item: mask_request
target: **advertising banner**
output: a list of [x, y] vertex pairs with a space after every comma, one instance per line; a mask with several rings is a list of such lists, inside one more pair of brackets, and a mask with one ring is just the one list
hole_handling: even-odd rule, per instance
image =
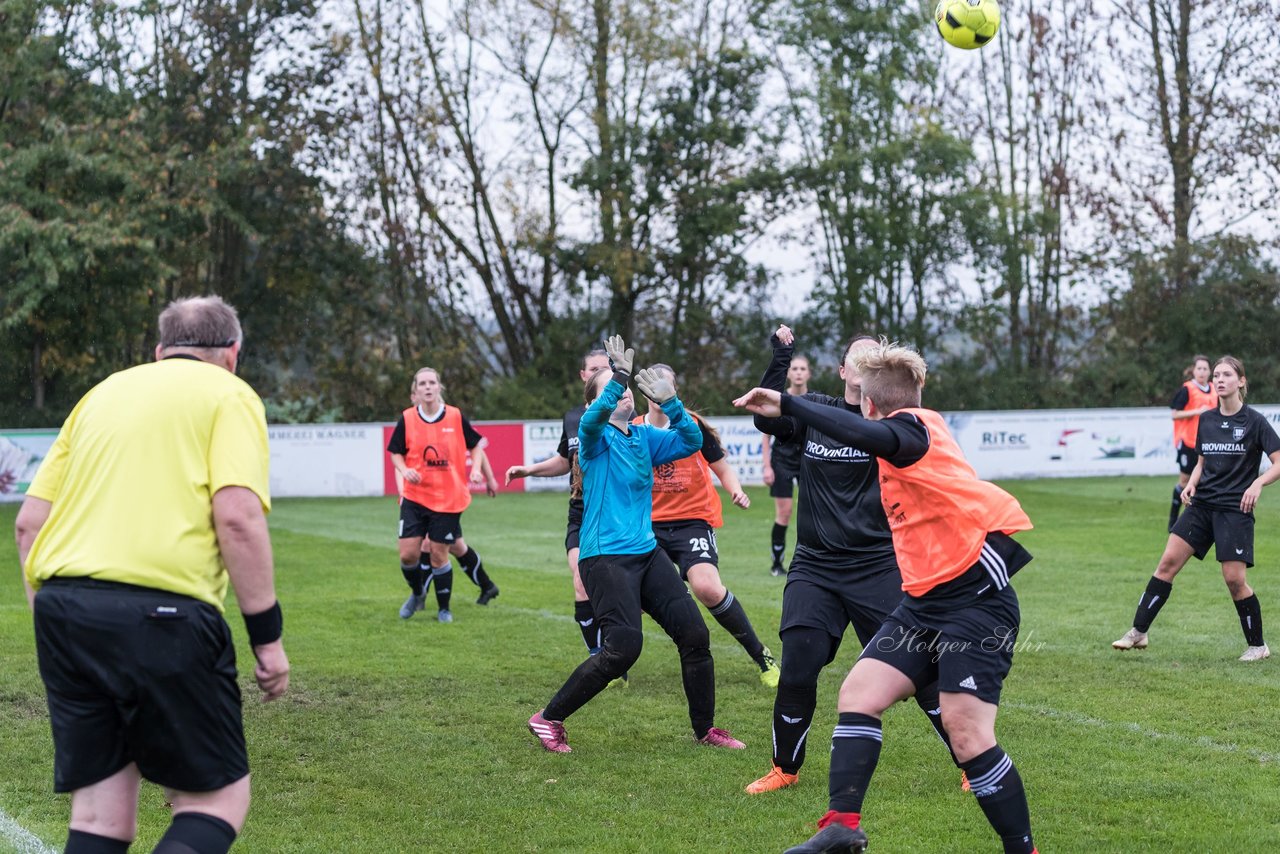
[[383, 494], [382, 460], [384, 443], [382, 426], [375, 424], [317, 424], [313, 425], [276, 425], [267, 427], [270, 450], [270, 489], [274, 497], [331, 496], [378, 496]]
[[[951, 431], [980, 477], [991, 479], [1125, 475], [1175, 475], [1171, 421], [1166, 407], [1139, 408], [956, 412], [944, 414]], [[393, 471], [385, 447], [393, 425], [383, 424], [269, 425], [272, 494], [276, 496], [376, 496], [395, 493]], [[475, 422], [476, 429], [489, 440], [486, 453], [500, 486], [510, 465], [532, 465], [556, 454], [562, 428], [559, 420]], [[20, 500], [57, 434], [56, 429], [0, 431], [0, 502]], [[762, 484], [762, 439], [749, 416], [707, 418], [720, 435], [722, 444], [743, 485]], [[516, 480], [507, 491], [566, 491], [568, 476]], [[1264, 404], [1253, 407], [1280, 430], [1280, 405]]]
[[58, 430], [15, 430], [0, 432], [0, 501], [20, 501], [48, 450], [57, 436]]

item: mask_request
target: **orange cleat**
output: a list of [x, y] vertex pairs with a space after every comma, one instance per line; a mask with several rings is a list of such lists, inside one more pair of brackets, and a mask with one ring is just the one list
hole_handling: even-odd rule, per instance
[[961, 792], [971, 792], [971, 787], [966, 772], [962, 771], [961, 776]]
[[747, 794], [759, 794], [778, 790], [796, 784], [798, 780], [798, 773], [794, 774], [787, 773], [775, 765], [768, 774], [748, 785], [745, 790]]

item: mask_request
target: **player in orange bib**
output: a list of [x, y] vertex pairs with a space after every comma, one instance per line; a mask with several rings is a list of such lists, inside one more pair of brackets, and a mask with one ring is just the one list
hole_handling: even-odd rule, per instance
[[[485, 441], [458, 408], [444, 404], [438, 371], [423, 367], [414, 375], [412, 400], [416, 405], [402, 412], [386, 448], [402, 485], [398, 539], [402, 575], [411, 588], [411, 595], [400, 609], [400, 617], [406, 620], [425, 607], [426, 586], [435, 582], [439, 622], [450, 623], [453, 619], [450, 608], [452, 571], [449, 555], [454, 554], [470, 579], [482, 590], [476, 604], [485, 605], [498, 595], [498, 589], [486, 573], [479, 555], [464, 542], [459, 519], [472, 500], [468, 483], [486, 484], [493, 495], [495, 485], [483, 449]], [[472, 463], [470, 477], [465, 470], [468, 454]]]
[[1197, 432], [1200, 415], [1218, 407], [1218, 395], [1211, 382], [1211, 364], [1208, 356], [1196, 355], [1186, 373], [1187, 378], [1169, 404], [1172, 411], [1173, 431], [1176, 458], [1179, 466], [1179, 481], [1173, 492], [1169, 521], [1169, 531], [1173, 529], [1182, 506], [1182, 493], [1199, 459], [1197, 448]]
[[[741, 603], [722, 582], [718, 568], [718, 554], [715, 530], [723, 525], [721, 501], [711, 479], [712, 471], [730, 494], [734, 505], [746, 509], [750, 502], [726, 456], [716, 431], [694, 412], [687, 410], [702, 432], [701, 452], [655, 467], [652, 488], [652, 527], [659, 546], [675, 564], [694, 595], [724, 629], [737, 640], [759, 668], [761, 681], [766, 687], [777, 688], [779, 668], [771, 652], [760, 641]], [[661, 407], [650, 401], [647, 413], [632, 422], [665, 429], [670, 422]], [[675, 372], [669, 365], [657, 364], [649, 369], [662, 375], [675, 387]]]
[[881, 752], [883, 711], [937, 679], [942, 719], [954, 753], [986, 818], [1001, 839], [1006, 854], [1034, 854], [1027, 798], [1019, 773], [995, 739], [995, 725], [1002, 682], [1011, 668], [1020, 620], [1018, 600], [1008, 580], [1032, 558], [1009, 534], [1033, 527], [1015, 498], [976, 476], [938, 413], [919, 406], [926, 375], [925, 361], [912, 349], [884, 342], [853, 353], [854, 370], [861, 376], [861, 411], [866, 418], [767, 389], [755, 388], [734, 403], [764, 417], [790, 416], [880, 460], [881, 494], [906, 595], [867, 645], [839, 691], [839, 720], [832, 737], [828, 810], [811, 839], [786, 854], [864, 851], [868, 840], [860, 825], [862, 804]]

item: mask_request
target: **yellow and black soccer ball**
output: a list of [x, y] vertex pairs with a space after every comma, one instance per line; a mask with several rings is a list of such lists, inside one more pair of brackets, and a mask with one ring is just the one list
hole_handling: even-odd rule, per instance
[[964, 49], [980, 48], [994, 38], [1000, 26], [1000, 10], [996, 0], [939, 0], [935, 10], [937, 28], [943, 39], [953, 46]]

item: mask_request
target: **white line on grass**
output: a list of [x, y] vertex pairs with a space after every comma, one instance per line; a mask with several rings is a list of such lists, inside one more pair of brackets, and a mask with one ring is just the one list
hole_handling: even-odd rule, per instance
[[0, 808], [0, 836], [10, 842], [19, 854], [57, 854], [57, 850], [49, 847], [38, 837], [26, 829]]
[[1272, 764], [1280, 762], [1280, 754], [1266, 752], [1229, 743], [1218, 742], [1205, 736], [1193, 737], [1150, 729], [1134, 722], [1114, 721], [1097, 718], [1074, 712], [1064, 711], [1043, 705], [1003, 701], [1001, 707], [1040, 715], [1075, 725], [1120, 730], [1151, 739], [1170, 741], [1185, 746], [1195, 747], [1221, 753], [1245, 755], [1259, 762]]

